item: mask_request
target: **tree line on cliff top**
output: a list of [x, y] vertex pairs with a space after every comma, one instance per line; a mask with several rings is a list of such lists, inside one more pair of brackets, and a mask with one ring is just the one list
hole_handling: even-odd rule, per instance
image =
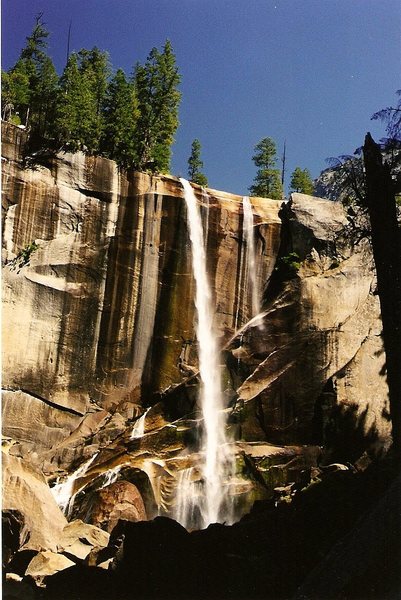
[[[103, 156], [115, 160], [119, 167], [156, 172], [169, 172], [171, 148], [178, 125], [178, 109], [181, 95], [178, 89], [180, 78], [171, 43], [167, 40], [161, 51], [153, 47], [144, 65], [136, 63], [130, 78], [119, 68], [113, 75], [107, 54], [96, 47], [90, 50], [84, 49], [70, 54], [61, 77], [57, 75], [53, 62], [46, 52], [48, 33], [42, 20], [42, 15], [38, 15], [32, 32], [27, 38], [16, 64], [7, 72], [2, 72], [2, 118], [25, 126], [29, 132], [29, 150], [80, 151]], [[276, 143], [270, 138], [264, 138], [256, 145], [253, 160], [258, 169], [250, 192], [255, 195], [283, 199], [283, 182], [277, 166]], [[207, 176], [202, 172], [201, 147], [199, 140], [194, 139], [188, 161], [188, 178], [203, 187], [208, 185]], [[291, 179], [291, 191], [313, 194], [313, 185], [309, 172], [296, 167]]]
[[115, 160], [120, 167], [163, 172], [169, 169], [172, 142], [178, 125], [178, 108], [181, 94], [178, 89], [180, 79], [171, 43], [167, 39], [161, 51], [153, 47], [144, 65], [136, 64], [129, 78], [121, 68], [112, 74], [107, 53], [95, 48], [71, 53], [61, 77], [57, 75], [53, 62], [46, 52], [48, 33], [39, 14], [32, 32], [16, 63], [7, 73], [2, 72], [3, 118], [26, 126], [30, 133], [31, 150], [46, 148], [55, 150], [78, 151], [102, 155]]
[[[284, 170], [285, 156], [283, 159], [283, 170], [277, 169], [277, 150], [275, 141], [269, 137], [265, 137], [258, 142], [254, 149], [254, 154], [252, 159], [257, 169], [253, 184], [249, 188], [250, 193], [255, 196], [280, 200], [284, 198]], [[188, 176], [191, 181], [202, 186], [208, 186], [207, 178], [201, 170], [203, 167], [203, 162], [201, 159], [201, 145], [198, 139], [194, 139], [191, 149], [191, 154], [188, 160]], [[308, 170], [296, 167], [292, 173], [290, 185], [290, 191], [313, 195], [314, 191], [314, 185]]]

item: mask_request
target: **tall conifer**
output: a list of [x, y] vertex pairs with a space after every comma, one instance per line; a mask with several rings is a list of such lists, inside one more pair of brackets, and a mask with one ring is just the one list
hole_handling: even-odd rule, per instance
[[61, 79], [61, 92], [58, 104], [56, 123], [56, 133], [59, 144], [64, 148], [73, 151], [82, 150], [91, 154], [99, 152], [104, 123], [102, 109], [107, 88], [108, 66], [107, 54], [95, 48], [89, 51], [85, 50], [71, 54]]
[[258, 170], [253, 183], [249, 190], [254, 196], [266, 197], [274, 199], [281, 199], [283, 195], [283, 189], [280, 174], [280, 170], [276, 168], [277, 158], [276, 144], [271, 138], [267, 137], [262, 139], [255, 147], [255, 153], [252, 158]]
[[9, 106], [8, 115], [17, 114], [21, 123], [29, 127], [32, 136], [41, 138], [46, 135], [51, 127], [53, 118], [58, 86], [58, 78], [52, 61], [46, 53], [48, 33], [44, 25], [41, 14], [38, 14], [32, 33], [26, 39], [26, 45], [22, 50], [16, 64], [5, 77], [1, 87], [4, 94], [3, 101]]
[[136, 136], [138, 148], [137, 169], [148, 169], [155, 171], [168, 171], [171, 157], [171, 147], [178, 124], [178, 108], [181, 95], [178, 89], [180, 78], [170, 40], [167, 40], [161, 53], [156, 47], [152, 49], [145, 64], [136, 66], [134, 74], [134, 82], [140, 115], [138, 119]]
[[203, 168], [203, 162], [201, 159], [201, 145], [199, 140], [195, 139], [192, 144], [191, 149], [191, 154], [188, 160], [188, 174], [189, 180], [202, 186], [207, 186], [208, 182], [207, 178], [201, 171]]
[[104, 119], [105, 125], [102, 140], [102, 149], [108, 157], [114, 159], [120, 167], [127, 168], [133, 165], [137, 160], [137, 144], [135, 143], [136, 125], [139, 114], [138, 105], [133, 85], [127, 80], [123, 71], [120, 68], [110, 82], [108, 87], [104, 104]]

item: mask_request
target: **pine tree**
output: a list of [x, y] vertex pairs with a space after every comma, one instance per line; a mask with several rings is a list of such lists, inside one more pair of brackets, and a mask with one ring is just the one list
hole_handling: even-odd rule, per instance
[[47, 47], [47, 40], [49, 33], [45, 28], [42, 19], [42, 13], [36, 17], [36, 21], [31, 35], [26, 38], [26, 45], [22, 50], [16, 65], [20, 71], [24, 70], [28, 77], [30, 90], [29, 101], [25, 115], [25, 125], [35, 128], [37, 118], [37, 114], [40, 110], [42, 99], [40, 95], [40, 87], [41, 74], [43, 71], [43, 65], [47, 58], [48, 58], [45, 51]]
[[35, 123], [35, 130], [37, 135], [41, 138], [45, 138], [49, 139], [53, 134], [55, 114], [58, 95], [58, 85], [59, 79], [52, 61], [47, 55], [39, 66], [37, 84], [33, 107]]
[[280, 170], [276, 168], [277, 158], [276, 144], [271, 138], [267, 137], [262, 139], [255, 147], [255, 153], [252, 159], [258, 168], [257, 174], [254, 179], [254, 184], [248, 189], [254, 196], [266, 197], [274, 199], [281, 199], [283, 196], [283, 189], [280, 174]]
[[120, 68], [110, 82], [107, 91], [103, 109], [104, 121], [104, 130], [101, 145], [102, 149], [109, 158], [114, 159], [121, 168], [127, 168], [135, 164], [137, 157], [135, 140], [136, 130], [136, 125], [139, 114], [138, 105], [133, 85], [127, 80], [123, 71]]
[[[57, 108], [57, 112], [55, 124], [55, 131], [58, 142], [60, 146], [73, 152], [80, 150], [83, 144], [83, 133], [80, 127], [86, 116], [87, 107], [83, 100], [84, 92], [82, 78], [78, 66], [78, 58], [76, 53], [72, 53], [69, 58], [60, 81], [61, 93]], [[82, 119], [79, 118], [81, 113]]]
[[31, 137], [42, 137], [46, 135], [51, 127], [58, 87], [58, 78], [53, 63], [46, 53], [48, 32], [44, 26], [41, 13], [36, 18], [35, 24], [31, 35], [26, 38], [26, 45], [22, 50], [19, 58], [14, 66], [9, 72], [2, 87], [7, 104], [13, 107], [11, 112], [17, 113], [21, 122], [30, 128]]
[[145, 64], [136, 66], [134, 73], [134, 84], [138, 102], [139, 114], [136, 137], [138, 151], [136, 167], [141, 170], [148, 169], [155, 172], [165, 172], [169, 169], [171, 154], [171, 147], [178, 124], [178, 108], [181, 95], [177, 88], [180, 78], [171, 44], [167, 39], [162, 53], [155, 48], [152, 49]]
[[1, 83], [2, 91], [2, 118], [13, 122], [20, 125], [26, 118], [26, 113], [28, 109], [30, 100], [30, 94], [29, 77], [26, 71], [24, 62], [19, 61], [11, 71], [7, 72], [2, 71], [2, 79]]
[[292, 192], [297, 192], [309, 195], [313, 195], [314, 189], [314, 185], [309, 172], [308, 169], [301, 169], [300, 167], [296, 167], [292, 174], [290, 186]]
[[103, 103], [105, 98], [108, 83], [109, 71], [109, 65], [108, 54], [99, 50], [96, 46], [90, 50], [84, 49], [80, 50], [78, 54], [79, 67], [81, 74], [85, 76], [90, 82], [94, 98], [95, 112], [96, 116], [100, 118]]
[[195, 183], [204, 187], [208, 185], [207, 177], [200, 171], [203, 167], [203, 162], [200, 157], [201, 147], [200, 141], [196, 138], [192, 143], [191, 150], [191, 154], [188, 160], [188, 176], [189, 180]]
[[384, 140], [385, 146], [392, 146], [392, 142], [398, 142], [397, 146], [399, 150], [399, 144], [401, 141], [401, 90], [397, 90], [398, 101], [396, 105], [387, 107], [373, 114], [370, 120], [380, 120], [386, 124], [386, 132], [388, 137]]
[[81, 50], [80, 52], [71, 54], [60, 82], [61, 92], [59, 97], [55, 127], [57, 140], [60, 146], [71, 151], [81, 150], [91, 154], [97, 153], [100, 148], [100, 140], [102, 136], [104, 127], [102, 108], [104, 103], [107, 86], [108, 68], [107, 54], [95, 48], [91, 50]]

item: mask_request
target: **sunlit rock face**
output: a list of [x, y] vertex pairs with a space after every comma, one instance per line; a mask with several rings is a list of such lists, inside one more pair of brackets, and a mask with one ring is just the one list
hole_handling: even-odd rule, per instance
[[[118, 407], [127, 415], [132, 414], [132, 405], [150, 402], [154, 392], [166, 389], [197, 369], [197, 351], [195, 346], [193, 293], [194, 289], [185, 210], [180, 183], [172, 178], [132, 174], [128, 179], [119, 174], [114, 163], [105, 159], [66, 154], [51, 160], [48, 167], [20, 170], [12, 160], [4, 165], [14, 178], [4, 188], [5, 199], [11, 207], [5, 216], [5, 256], [8, 263], [4, 271], [4, 307], [5, 339], [4, 384], [13, 389], [20, 389], [84, 416], [92, 404], [109, 410]], [[207, 197], [199, 190], [198, 197], [202, 203], [204, 220], [208, 227], [207, 244], [208, 266], [216, 307], [215, 321], [222, 344], [249, 318], [248, 289], [241, 243], [242, 201], [240, 197], [212, 191]], [[256, 206], [259, 229], [259, 278], [261, 289], [272, 271], [280, 240], [279, 202], [266, 201]], [[35, 241], [37, 247], [26, 260], [11, 260]]]
[[15, 510], [16, 506], [24, 518], [25, 523], [20, 535], [20, 545], [25, 549], [41, 550], [45, 549], [56, 550], [64, 528], [67, 524], [66, 519], [59, 510], [41, 472], [31, 466], [28, 462], [4, 453], [2, 459], [2, 510]]
[[378, 297], [374, 295], [376, 283], [369, 246], [366, 241], [353, 248], [344, 232], [345, 216], [340, 204], [292, 193], [291, 199], [283, 211], [287, 253], [292, 263], [290, 270], [285, 263], [286, 257], [277, 263], [277, 273], [283, 273], [279, 285], [272, 284], [266, 296], [263, 331], [249, 322], [230, 344], [232, 371], [243, 380], [237, 391], [244, 412], [242, 430], [245, 439], [258, 440], [265, 435], [269, 440], [279, 444], [300, 443], [320, 443], [332, 451], [344, 442], [349, 447], [342, 454], [343, 461], [353, 443], [357, 453], [361, 449], [350, 431], [355, 428], [379, 448], [387, 445], [389, 434], [387, 389], [383, 375], [385, 361], [381, 338], [381, 324]]
[[[197, 405], [199, 386], [194, 299], [195, 290], [185, 204], [181, 183], [173, 177], [119, 172], [112, 161], [75, 153], [41, 158], [42, 164], [23, 168], [24, 131], [6, 124], [3, 129], [3, 335], [3, 429], [8, 453], [42, 472], [50, 485], [63, 483], [67, 474], [78, 473], [71, 488], [75, 498], [71, 516], [85, 518], [85, 504], [97, 498], [99, 491], [122, 481], [135, 497], [128, 510], [131, 519], [176, 514], [177, 485], [187, 476], [196, 481], [199, 476], [198, 466], [200, 414]], [[201, 210], [207, 253], [207, 268], [215, 308], [214, 325], [221, 350], [222, 387], [227, 408], [227, 435], [237, 460], [230, 491], [240, 517], [256, 499], [273, 495], [273, 488], [293, 482], [322, 459], [355, 460], [364, 450], [385, 448], [390, 440], [379, 305], [370, 251], [366, 242], [353, 247], [344, 232], [346, 218], [340, 204], [294, 193], [288, 203], [251, 197], [255, 234], [256, 284], [263, 299], [261, 315], [253, 319], [249, 264], [243, 230], [243, 200], [241, 196], [194, 187]], [[105, 517], [113, 512], [102, 508], [98, 522], [109, 531], [112, 527]], [[32, 530], [41, 530], [36, 521]]]

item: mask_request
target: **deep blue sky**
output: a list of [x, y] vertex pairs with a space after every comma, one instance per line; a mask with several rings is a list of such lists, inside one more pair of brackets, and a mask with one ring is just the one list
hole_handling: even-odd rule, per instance
[[51, 34], [49, 51], [60, 73], [65, 63], [68, 24], [72, 18], [71, 50], [96, 46], [108, 51], [114, 68], [122, 67], [129, 74], [135, 61], [143, 62], [153, 46], [161, 47], [167, 37], [171, 40], [182, 77], [182, 103], [180, 109], [180, 125], [173, 150], [172, 173], [185, 176], [192, 141], [196, 136], [201, 141], [205, 172], [211, 187], [243, 194], [252, 182], [256, 170], [251, 159], [254, 145], [263, 137], [270, 136], [276, 141], [281, 155], [284, 139], [287, 143], [287, 182], [295, 166], [309, 169], [314, 177], [326, 166], [325, 158], [351, 152], [362, 143], [367, 129], [376, 137], [383, 135], [383, 126], [369, 120], [372, 113], [395, 102], [395, 91], [400, 88], [401, 4], [398, 0], [2, 0], [2, 24], [3, 68], [7, 69], [15, 63], [26, 36], [32, 29], [35, 13], [44, 12], [44, 19]]

